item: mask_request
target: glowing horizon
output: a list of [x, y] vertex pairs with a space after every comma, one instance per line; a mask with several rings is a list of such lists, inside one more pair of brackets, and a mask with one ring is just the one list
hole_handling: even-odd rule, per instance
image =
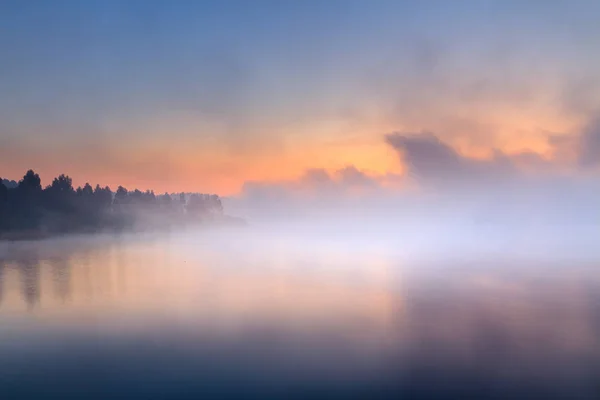
[[[407, 168], [399, 154], [385, 142], [385, 134], [430, 131], [463, 157], [488, 160], [498, 151], [507, 155], [534, 154], [554, 165], [572, 162], [573, 154], [552, 144], [556, 137], [572, 141], [595, 119], [600, 108], [600, 60], [595, 52], [600, 31], [592, 17], [600, 6], [593, 2], [543, 7], [515, 2], [461, 2], [460, 6], [434, 1], [427, 5], [399, 4], [389, 1], [286, 4], [261, 0], [251, 7], [242, 1], [229, 8], [217, 1], [181, 7], [164, 3], [107, 2], [65, 2], [55, 6], [4, 4], [0, 9], [0, 23], [8, 28], [0, 43], [5, 60], [0, 86], [0, 177], [19, 180], [27, 169], [35, 169], [45, 185], [62, 172], [72, 177], [74, 185], [95, 184], [169, 192], [209, 192], [227, 196], [240, 195], [248, 182], [276, 183], [301, 180], [306, 171], [320, 169], [332, 174], [349, 166], [378, 180], [404, 174]], [[555, 23], [558, 17], [572, 19], [569, 29]]]

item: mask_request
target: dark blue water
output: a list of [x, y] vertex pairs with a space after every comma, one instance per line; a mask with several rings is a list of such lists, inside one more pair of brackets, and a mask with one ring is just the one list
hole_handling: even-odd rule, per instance
[[591, 257], [548, 256], [501, 253], [428, 254], [422, 257], [385, 246], [336, 241], [315, 243], [226, 235], [201, 234], [66, 238], [37, 242], [5, 243], [0, 246], [0, 399], [74, 398], [79, 399], [139, 399], [257, 398], [572, 399], [600, 399], [600, 264]]

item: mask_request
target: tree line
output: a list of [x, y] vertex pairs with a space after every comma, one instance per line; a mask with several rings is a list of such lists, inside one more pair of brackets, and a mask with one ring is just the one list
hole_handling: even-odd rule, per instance
[[89, 231], [122, 230], [133, 228], [167, 227], [173, 224], [205, 221], [217, 218], [223, 214], [221, 199], [216, 195], [188, 193], [155, 195], [153, 191], [128, 190], [120, 185], [114, 193], [108, 186], [103, 187], [96, 185], [94, 189], [88, 182], [82, 187], [74, 188], [70, 177], [63, 174], [53, 179], [51, 184], [42, 189], [40, 176], [30, 169], [19, 182], [0, 179], [0, 233], [12, 233], [25, 232], [45, 234]]

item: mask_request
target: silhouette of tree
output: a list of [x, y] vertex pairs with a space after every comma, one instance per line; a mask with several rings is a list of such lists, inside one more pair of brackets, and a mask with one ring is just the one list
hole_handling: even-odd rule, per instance
[[9, 209], [10, 220], [9, 224], [15, 228], [26, 230], [34, 230], [39, 227], [43, 212], [42, 207], [43, 206], [41, 180], [39, 176], [32, 170], [28, 170], [18, 185], [13, 197], [9, 191]]
[[197, 215], [205, 217], [218, 215], [222, 213], [223, 210], [221, 202], [218, 196], [214, 195], [208, 195], [192, 194], [189, 199], [187, 206], [187, 211]]
[[38, 174], [37, 174], [32, 170], [28, 170], [21, 181], [19, 181], [18, 188], [21, 191], [30, 194], [39, 193], [42, 189], [41, 184], [41, 180]]
[[6, 228], [8, 216], [8, 207], [9, 191], [8, 189], [0, 178], [0, 230]]
[[101, 188], [98, 184], [94, 191], [94, 197], [95, 203], [100, 210], [105, 210], [111, 207], [113, 199], [113, 194], [109, 187]]
[[0, 178], [0, 182], [3, 183], [6, 188], [10, 190], [11, 189], [17, 188], [18, 184], [17, 182], [13, 180], [3, 179]]
[[86, 183], [83, 188], [78, 188], [77, 193], [79, 195], [83, 197], [89, 198], [93, 196], [94, 195], [94, 191], [89, 183]]
[[150, 205], [155, 203], [156, 201], [156, 197], [153, 191], [149, 190], [147, 190], [143, 195], [144, 203], [148, 204]]
[[54, 192], [64, 194], [72, 194], [74, 191], [72, 184], [72, 179], [62, 173], [60, 176], [54, 179], [49, 189]]
[[74, 198], [76, 193], [72, 185], [72, 179], [62, 173], [61, 175], [53, 179], [52, 184], [44, 190], [44, 203], [43, 205], [45, 209], [54, 212], [50, 214], [46, 214], [46, 219], [50, 219], [50, 221], [44, 221], [57, 227], [61, 231], [67, 231], [72, 229], [73, 225], [77, 225], [77, 219], [72, 216], [77, 213], [79, 206]]
[[165, 206], [166, 207], [170, 207], [172, 203], [172, 199], [170, 195], [169, 194], [165, 192], [162, 196], [158, 196], [161, 198], [159, 200], [161, 205]]
[[[0, 179], [0, 232], [17, 232], [26, 236], [30, 233], [51, 233], [81, 231], [94, 231], [102, 229], [119, 230], [132, 228], [136, 226], [145, 227], [160, 227], [171, 226], [172, 222], [187, 223], [204, 219], [223, 212], [220, 198], [214, 195], [180, 193], [178, 202], [168, 193], [158, 196], [151, 190], [142, 191], [138, 189], [130, 191], [120, 185], [114, 195], [110, 188], [97, 185], [94, 190], [89, 183], [74, 190], [71, 177], [63, 174], [53, 179], [51, 184], [42, 190], [41, 179], [33, 170], [29, 170], [18, 183], [14, 183], [14, 188], [7, 187], [6, 182], [14, 182]], [[189, 210], [190, 218], [181, 218]]]
[[143, 194], [140, 190], [136, 189], [133, 190], [135, 191], [130, 192], [129, 195], [130, 201], [133, 203], [139, 204], [142, 203], [143, 198]]
[[209, 204], [210, 204], [210, 208], [212, 212], [218, 214], [222, 214], [223, 212], [223, 208], [221, 200], [219, 196], [212, 194], [214, 195], [210, 195]]
[[4, 184], [0, 178], [0, 207], [8, 201], [8, 189]]
[[204, 215], [207, 213], [206, 202], [205, 202], [203, 197], [197, 194], [192, 194], [187, 205], [187, 211], [191, 213], [193, 213], [197, 215]]
[[122, 186], [119, 186], [116, 191], [114, 201], [118, 204], [123, 204], [127, 202], [128, 194], [128, 190]]

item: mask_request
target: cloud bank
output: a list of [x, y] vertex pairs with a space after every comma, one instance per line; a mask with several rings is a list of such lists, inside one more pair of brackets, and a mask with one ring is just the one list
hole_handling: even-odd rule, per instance
[[477, 158], [463, 154], [441, 139], [440, 135], [430, 132], [395, 132], [384, 135], [382, 140], [395, 152], [405, 167], [403, 175], [387, 174], [370, 174], [353, 166], [332, 172], [321, 169], [309, 169], [299, 179], [279, 182], [246, 182], [240, 196], [227, 200], [231, 209], [251, 218], [260, 219], [266, 216], [277, 218], [339, 216], [350, 217], [377, 215], [384, 218], [402, 215], [455, 216], [471, 222], [504, 222], [510, 220], [519, 221], [590, 222], [598, 219], [596, 199], [600, 198], [597, 169], [600, 159], [600, 119], [594, 119], [579, 132], [569, 136], [554, 136], [549, 134], [547, 139], [552, 152], [546, 156], [532, 152], [508, 153], [493, 148], [489, 157]]

